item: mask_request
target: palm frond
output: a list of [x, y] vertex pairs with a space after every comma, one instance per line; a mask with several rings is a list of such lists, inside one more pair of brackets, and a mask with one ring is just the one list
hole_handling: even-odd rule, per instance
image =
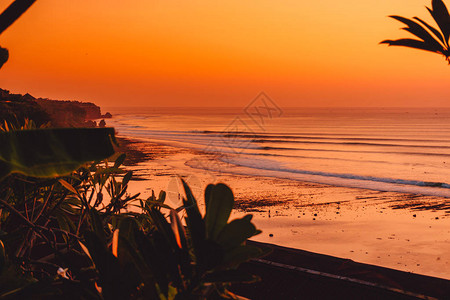
[[430, 48], [436, 49], [433, 51], [439, 51], [443, 50], [443, 46], [423, 27], [418, 23], [412, 20], [399, 16], [390, 16], [390, 17], [399, 21], [407, 25], [408, 27], [401, 28], [406, 31], [407, 31], [421, 39], [426, 43], [429, 44]]
[[0, 35], [4, 31], [20, 17], [36, 0], [16, 0], [8, 6], [0, 15]]
[[387, 44], [390, 46], [403, 46], [432, 52], [436, 52], [436, 49], [427, 43], [423, 41], [412, 39], [401, 39], [397, 40], [385, 40], [379, 43], [382, 44]]
[[394, 15], [390, 17], [408, 26], [401, 29], [407, 31], [420, 39], [411, 39], [385, 40], [379, 44], [386, 44], [390, 46], [402, 46], [437, 53], [443, 55], [450, 64], [450, 49], [449, 45], [450, 29], [450, 16], [446, 6], [445, 5], [442, 0], [432, 0], [432, 9], [426, 7], [439, 27], [440, 31], [418, 17], [414, 17], [413, 19], [408, 19], [404, 17]]
[[445, 40], [443, 36], [440, 31], [431, 26], [427, 23], [421, 19], [417, 17], [412, 18], [420, 22], [421, 23], [437, 37], [442, 43], [442, 45], [446, 46], [446, 44]]
[[441, 30], [445, 39], [446, 44], [447, 48], [449, 46], [450, 28], [450, 16], [446, 6], [442, 0], [432, 0], [432, 9], [427, 8], [430, 13], [437, 24]]

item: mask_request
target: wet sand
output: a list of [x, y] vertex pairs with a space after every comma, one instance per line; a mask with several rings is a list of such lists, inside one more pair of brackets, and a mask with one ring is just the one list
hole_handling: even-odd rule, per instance
[[224, 168], [224, 172], [214, 172], [193, 168], [185, 164], [185, 160], [196, 159], [198, 152], [159, 144], [147, 141], [129, 140], [122, 140], [122, 145], [126, 144], [126, 152], [133, 153], [127, 168], [132, 169], [140, 180], [130, 183], [130, 192], [141, 192], [143, 197], [150, 196], [152, 188], [157, 194], [161, 189], [168, 193], [167, 205], [179, 206], [178, 194], [181, 190], [175, 176], [182, 176], [191, 187], [199, 202], [203, 203], [203, 190], [208, 183], [221, 182], [228, 184], [233, 190], [236, 197], [235, 218], [251, 212], [254, 216], [254, 222], [263, 233], [255, 237], [256, 241], [266, 242], [350, 259], [360, 262], [387, 267], [420, 274], [450, 279], [450, 199], [444, 198], [368, 190], [364, 189], [340, 187], [291, 180], [259, 177], [230, 174], [234, 169]]

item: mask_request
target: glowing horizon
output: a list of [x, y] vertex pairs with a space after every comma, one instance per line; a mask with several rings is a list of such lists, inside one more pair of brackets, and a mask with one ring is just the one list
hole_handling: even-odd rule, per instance
[[[36, 2], [25, 15], [2, 35], [1, 45], [10, 50], [10, 59], [0, 72], [0, 87], [15, 93], [29, 93], [36, 97], [90, 101], [102, 106], [243, 106], [261, 91], [265, 91], [282, 106], [289, 107], [365, 107], [448, 107], [448, 66], [443, 58], [435, 54], [405, 48], [377, 45], [381, 40], [408, 37], [407, 33], [399, 30], [401, 24], [386, 17], [393, 14], [409, 17], [418, 16], [432, 23], [424, 5], [430, 6], [430, 1], [406, 0], [368, 2], [350, 1], [343, 3], [327, 0], [303, 3], [296, 1], [228, 1], [220, 4], [202, 0], [190, 2], [160, 1], [93, 1], [82, 0], [75, 2], [49, 0]], [[6, 7], [11, 1], [6, 2], [0, 8]]]

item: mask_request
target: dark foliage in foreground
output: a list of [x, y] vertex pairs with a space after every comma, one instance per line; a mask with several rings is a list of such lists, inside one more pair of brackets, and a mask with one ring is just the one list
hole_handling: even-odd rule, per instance
[[[75, 140], [91, 150], [80, 153], [61, 146], [77, 138], [79, 129], [66, 129], [64, 135], [55, 134], [62, 129], [37, 129], [33, 130], [2, 132], [0, 138], [15, 142], [13, 147], [1, 149], [0, 162], [4, 165], [11, 165], [10, 172], [0, 183], [0, 298], [18, 298], [55, 299], [60, 297], [78, 299], [182, 299], [237, 298], [226, 289], [231, 282], [252, 282], [258, 278], [237, 270], [240, 263], [263, 254], [259, 248], [245, 244], [246, 240], [259, 232], [251, 222], [251, 215], [228, 222], [234, 202], [232, 191], [224, 184], [210, 185], [205, 190], [206, 213], [203, 217], [189, 188], [184, 182], [184, 206], [176, 210], [164, 205], [165, 193], [161, 192], [158, 198], [153, 195], [147, 199], [139, 199], [139, 194], [131, 196], [127, 192], [127, 187], [133, 173], [120, 169], [126, 155], [119, 155], [112, 166], [106, 161], [86, 165], [64, 176], [68, 169], [83, 161], [92, 159], [92, 154], [109, 156], [107, 142], [89, 145], [80, 140]], [[26, 149], [33, 140], [22, 136], [30, 132], [45, 139], [49, 136], [59, 141], [59, 147], [49, 148], [53, 155], [36, 155], [24, 163], [22, 155], [28, 155]], [[90, 129], [84, 135], [98, 134], [108, 136], [112, 133], [108, 130]], [[38, 173], [34, 167], [39, 160], [45, 162]], [[186, 215], [184, 225], [179, 216], [183, 211]], [[38, 146], [33, 151], [44, 151]]]
[[[245, 244], [246, 240], [259, 232], [251, 222], [251, 215], [228, 222], [234, 203], [234, 197], [230, 189], [224, 184], [210, 185], [205, 190], [206, 213], [202, 217], [196, 200], [183, 180], [184, 193], [183, 206], [175, 210], [164, 204], [165, 193], [144, 199], [126, 192], [133, 173], [120, 169], [126, 155], [116, 156], [114, 164], [110, 165], [106, 159], [114, 153], [114, 130], [110, 128], [74, 128], [56, 129], [46, 128], [34, 129], [35, 125], [43, 125], [37, 120], [2, 120], [0, 128], [0, 299], [238, 299], [226, 289], [232, 282], [252, 282], [258, 278], [237, 270], [240, 263], [264, 254], [259, 248]], [[36, 0], [15, 0], [0, 16], [0, 35], [33, 4]], [[0, 46], [0, 69], [8, 58], [8, 51]], [[179, 213], [185, 213], [185, 224], [180, 220]], [[11, 107], [7, 99], [4, 107]]]
[[401, 28], [407, 31], [414, 35], [420, 39], [411, 39], [385, 40], [380, 43], [387, 44], [390, 46], [403, 46], [428, 51], [443, 55], [450, 65], [450, 48], [449, 44], [450, 30], [450, 16], [446, 6], [442, 0], [432, 0], [432, 8], [427, 8], [434, 20], [438, 26], [439, 30], [433, 27], [418, 17], [414, 17], [413, 20], [398, 16], [389, 16], [403, 23], [408, 27]]

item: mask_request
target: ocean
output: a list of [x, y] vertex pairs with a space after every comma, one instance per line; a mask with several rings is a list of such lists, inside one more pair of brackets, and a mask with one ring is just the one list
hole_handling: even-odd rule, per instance
[[178, 148], [195, 150], [196, 155], [184, 161], [185, 165], [203, 172], [236, 174], [280, 178], [347, 187], [445, 197], [450, 197], [450, 109], [396, 108], [284, 108], [271, 113], [266, 111], [252, 115], [247, 109], [231, 108], [109, 108], [114, 116], [107, 124], [116, 128], [118, 135], [152, 141]]
[[207, 184], [221, 182], [230, 186], [236, 198], [232, 219], [251, 212], [255, 225], [263, 231], [254, 240], [346, 258], [365, 263], [450, 279], [450, 171], [450, 109], [388, 108], [280, 108], [276, 106], [252, 105], [241, 108], [107, 108], [114, 116], [106, 124], [115, 127], [118, 135], [136, 141], [132, 146], [151, 155], [145, 161], [129, 167], [140, 180], [131, 181], [128, 188], [132, 194], [140, 192], [143, 199], [164, 189], [167, 193], [166, 203], [174, 208], [182, 205], [179, 195], [183, 193], [178, 177], [183, 177], [188, 183], [203, 210], [203, 191]]

